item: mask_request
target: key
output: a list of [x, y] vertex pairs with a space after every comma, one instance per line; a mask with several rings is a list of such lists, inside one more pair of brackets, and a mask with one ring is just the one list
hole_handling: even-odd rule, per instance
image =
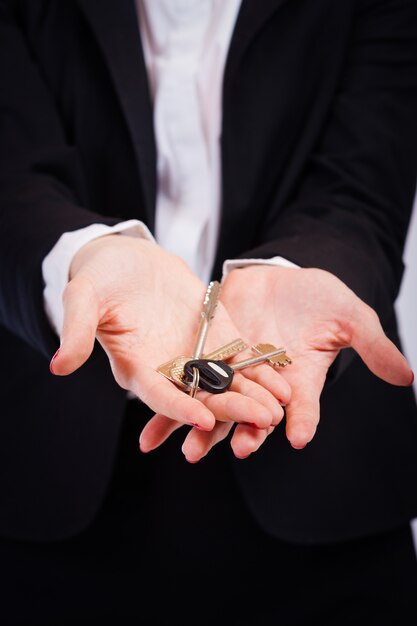
[[[184, 364], [191, 360], [191, 356], [185, 356], [181, 355], [158, 366], [157, 371], [177, 385], [185, 391], [189, 390], [190, 384], [185, 381], [184, 376]], [[248, 348], [247, 344], [240, 338], [239, 338], [219, 348], [210, 353], [202, 355], [202, 358], [210, 360], [220, 360], [225, 361]]]
[[186, 381], [194, 378], [194, 370], [199, 370], [199, 387], [211, 393], [221, 393], [227, 391], [232, 383], [235, 371], [263, 362], [270, 362], [271, 359], [285, 353], [285, 349], [281, 348], [275, 348], [271, 352], [267, 352], [260, 354], [256, 357], [249, 358], [230, 365], [222, 360], [196, 359], [188, 361], [184, 366], [184, 378]]
[[[183, 371], [185, 363], [192, 359], [190, 356], [185, 356], [181, 355], [158, 366], [157, 371], [170, 380], [185, 390], [189, 390], [189, 384], [185, 382], [183, 375]], [[246, 343], [241, 339], [239, 338], [217, 349], [210, 353], [202, 355], [202, 358], [210, 360], [221, 360], [225, 361], [230, 358], [231, 358], [248, 347]]]
[[221, 360], [225, 361], [248, 348], [247, 344], [240, 338], [239, 338], [222, 346], [216, 350], [212, 352], [202, 356], [202, 358], [212, 360]]
[[[292, 362], [291, 358], [286, 354], [285, 350], [281, 352], [274, 357], [268, 359], [268, 361], [271, 365], [275, 366], [277, 365], [281, 367], [285, 367]], [[274, 350], [275, 346], [272, 344], [260, 343], [252, 347], [253, 351], [259, 354], [265, 354]]]
[[218, 302], [220, 293], [220, 283], [217, 281], [211, 281], [208, 286], [203, 304], [203, 308], [200, 315], [200, 321], [193, 349], [193, 358], [199, 358], [202, 353], [210, 323], [214, 316]]
[[[202, 353], [211, 320], [214, 316], [220, 293], [220, 283], [212, 280], [209, 284], [206, 292], [200, 317], [198, 329], [193, 348], [192, 358], [200, 358]], [[186, 383], [182, 380], [183, 368], [184, 363], [191, 359], [188, 357], [179, 356], [160, 365], [157, 369], [160, 373], [175, 383], [185, 391], [188, 391], [193, 398], [196, 394], [198, 386], [196, 383], [197, 371], [195, 371], [192, 383]]]
[[[203, 308], [200, 315], [200, 319], [192, 354], [192, 359], [199, 359], [202, 354], [205, 342], [211, 321], [213, 319], [218, 302], [220, 293], [220, 283], [217, 281], [211, 281], [208, 286], [203, 304]], [[193, 379], [189, 389], [190, 397], [195, 397], [198, 387], [198, 382], [199, 374], [196, 368], [193, 372]]]

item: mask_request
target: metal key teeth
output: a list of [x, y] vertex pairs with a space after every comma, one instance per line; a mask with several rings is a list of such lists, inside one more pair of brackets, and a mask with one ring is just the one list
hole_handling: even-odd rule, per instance
[[210, 282], [206, 291], [205, 297], [203, 303], [204, 312], [208, 317], [212, 317], [218, 302], [221, 287], [219, 281]]
[[188, 384], [184, 378], [184, 366], [186, 362], [190, 360], [188, 357], [182, 357], [179, 359], [174, 361], [174, 363], [170, 371], [170, 374], [174, 380], [178, 382], [188, 386]]
[[[268, 359], [269, 363], [274, 366], [285, 367], [293, 362], [291, 359], [286, 353], [283, 348], [281, 353], [275, 356]], [[272, 344], [264, 343], [259, 343], [252, 347], [253, 351], [259, 354], [265, 354], [271, 352], [277, 348]]]
[[248, 347], [246, 343], [240, 338], [239, 338], [209, 353], [205, 354], [202, 358], [209, 360], [221, 360], [225, 361], [243, 351]]
[[185, 383], [182, 377], [183, 373], [183, 366], [189, 359], [189, 357], [183, 356], [179, 356], [158, 366], [157, 371], [172, 382], [174, 383], [185, 391], [189, 389], [189, 385]]

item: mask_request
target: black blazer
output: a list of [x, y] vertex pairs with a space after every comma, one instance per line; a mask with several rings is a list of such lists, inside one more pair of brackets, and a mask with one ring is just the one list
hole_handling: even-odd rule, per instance
[[[135, 216], [154, 228], [156, 155], [151, 104], [133, 0], [12, 0], [0, 2], [0, 342], [1, 349], [0, 420], [0, 534], [11, 537], [46, 540], [67, 537], [86, 527], [95, 515], [108, 485], [125, 403], [125, 392], [113, 381], [107, 358], [98, 346], [87, 365], [67, 378], [52, 377], [47, 366], [58, 344], [43, 311], [41, 261], [62, 233], [97, 222], [112, 223]], [[399, 344], [393, 307], [403, 272], [402, 255], [415, 189], [417, 165], [417, 3], [413, 0], [243, 0], [227, 58], [223, 90], [221, 231], [213, 277], [219, 279], [224, 258], [282, 255], [303, 266], [324, 268], [336, 274], [377, 311], [387, 333]], [[230, 458], [248, 503], [260, 525], [278, 537], [305, 542], [333, 541], [390, 528], [417, 515], [417, 410], [412, 388], [395, 388], [372, 376], [352, 350], [345, 350], [322, 395], [321, 421], [316, 436], [303, 452], [292, 450], [280, 425], [259, 452], [243, 462]]]

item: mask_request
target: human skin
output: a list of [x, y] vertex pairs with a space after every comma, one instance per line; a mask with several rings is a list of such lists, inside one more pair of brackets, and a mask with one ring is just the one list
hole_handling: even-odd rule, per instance
[[[329, 368], [342, 349], [349, 347], [354, 349], [374, 375], [393, 385], [407, 386], [413, 382], [413, 373], [405, 357], [385, 334], [375, 311], [359, 298], [340, 280], [328, 272], [318, 269], [289, 268], [253, 265], [230, 272], [222, 285], [221, 299], [230, 316], [250, 342], [268, 342], [285, 347], [292, 360], [291, 365], [282, 370], [280, 376], [287, 381], [291, 389], [291, 397], [285, 405], [286, 437], [294, 448], [302, 449], [313, 439], [320, 417], [320, 398]], [[206, 455], [215, 444], [228, 436], [232, 429], [232, 423], [219, 423], [208, 433], [197, 432], [194, 428], [185, 438], [182, 449], [188, 461], [196, 462]], [[273, 430], [273, 426], [263, 430], [243, 426], [231, 435], [231, 445], [236, 457], [243, 458], [256, 451]], [[146, 451], [158, 447], [177, 426], [165, 417], [157, 414], [143, 429], [140, 440], [141, 449]]]
[[[75, 256], [71, 265], [69, 281], [64, 294], [64, 318], [60, 348], [50, 367], [54, 375], [69, 375], [83, 365], [91, 354], [96, 338], [107, 354], [115, 380], [123, 388], [132, 392], [158, 415], [163, 415], [179, 425], [192, 425], [201, 430], [210, 431], [218, 422], [239, 423], [250, 422], [255, 428], [267, 429], [279, 422], [283, 415], [282, 403], [286, 403], [290, 395], [289, 384], [267, 365], [250, 368], [235, 376], [230, 391], [220, 394], [199, 393], [197, 398], [191, 397], [157, 372], [158, 365], [180, 354], [191, 354], [206, 287], [180, 258], [167, 252], [154, 243], [143, 239], [119, 235], [109, 235], [86, 244]], [[219, 302], [207, 339], [207, 352], [241, 336], [227, 312], [223, 304]]]

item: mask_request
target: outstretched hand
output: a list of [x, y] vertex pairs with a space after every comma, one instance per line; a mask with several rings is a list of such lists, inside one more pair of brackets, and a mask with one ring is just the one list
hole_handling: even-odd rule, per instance
[[[342, 349], [352, 347], [376, 376], [391, 384], [405, 386], [411, 384], [414, 376], [405, 357], [384, 333], [376, 312], [359, 298], [338, 278], [324, 270], [286, 268], [256, 265], [232, 271], [226, 278], [222, 287], [221, 298], [231, 317], [250, 343], [264, 342], [284, 346], [293, 363], [280, 371], [281, 378], [285, 378], [291, 389], [286, 406], [286, 436], [294, 448], [301, 449], [314, 437], [320, 416], [320, 398], [329, 368]], [[209, 433], [190, 432], [182, 446], [186, 457], [202, 458], [216, 442], [230, 433], [231, 425], [218, 424], [216, 429]], [[255, 451], [272, 431], [273, 426], [261, 431], [242, 426], [230, 439], [236, 457], [244, 457]], [[164, 438], [168, 423], [159, 422], [157, 430], [152, 421], [146, 426], [146, 435], [155, 428], [153, 445]]]
[[231, 272], [225, 281], [222, 293], [223, 301], [232, 318], [249, 338], [268, 339], [285, 347], [294, 362], [281, 373], [290, 384], [292, 391], [291, 400], [286, 408], [286, 434], [293, 447], [302, 448], [313, 438], [319, 421], [320, 413], [320, 397], [329, 368], [341, 350], [348, 347], [353, 348], [373, 374], [390, 384], [404, 386], [409, 385], [413, 379], [413, 373], [405, 357], [385, 334], [375, 311], [359, 298], [340, 280], [328, 272], [318, 269], [277, 268], [268, 266], [255, 266]]
[[[250, 421], [260, 429], [272, 427], [282, 416], [282, 409], [277, 399], [287, 384], [267, 371], [257, 380], [249, 374], [236, 376], [232, 390], [218, 396], [200, 393], [198, 399], [189, 396], [156, 371], [159, 364], [182, 354], [191, 354], [206, 286], [197, 278], [180, 258], [167, 252], [154, 243], [128, 236], [111, 235], [89, 242], [75, 256], [71, 266], [70, 279], [64, 294], [64, 320], [60, 349], [52, 364], [52, 372], [57, 375], [69, 375], [82, 365], [90, 357], [96, 338], [107, 354], [115, 380], [123, 388], [131, 391], [160, 417], [169, 418], [171, 429], [185, 424], [210, 432], [217, 423]], [[238, 337], [238, 331], [220, 302], [207, 341], [207, 349], [214, 349]]]

